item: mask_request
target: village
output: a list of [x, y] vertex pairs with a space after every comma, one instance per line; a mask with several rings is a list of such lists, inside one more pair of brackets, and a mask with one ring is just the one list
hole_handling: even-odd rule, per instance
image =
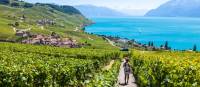
[[35, 34], [31, 34], [30, 32], [23, 30], [16, 30], [16, 36], [26, 38], [22, 40], [21, 43], [28, 44], [43, 45], [47, 45], [61, 47], [77, 48], [81, 46], [79, 45], [78, 44], [76, 40], [74, 40], [70, 39], [72, 38], [62, 38], [57, 34], [54, 32], [53, 31], [51, 35], [49, 35]]
[[[78, 42], [77, 41], [70, 38], [64, 38], [57, 34], [58, 33], [52, 32], [51, 35], [35, 34], [33, 34], [30, 32], [31, 28], [23, 29], [19, 29], [18, 26], [20, 26], [20, 23], [25, 21], [28, 18], [24, 15], [23, 15], [19, 17], [11, 16], [7, 16], [10, 18], [17, 18], [18, 20], [17, 22], [8, 24], [8, 25], [12, 27], [14, 32], [15, 32], [15, 36], [19, 37], [20, 38], [22, 39], [19, 41], [18, 42], [26, 44], [43, 45], [47, 45], [61, 47], [73, 48], [77, 48], [82, 46], [85, 44], [78, 44]], [[40, 19], [35, 21], [37, 25], [42, 27], [48, 25], [54, 25], [56, 24], [55, 20], [44, 18], [42, 19]]]

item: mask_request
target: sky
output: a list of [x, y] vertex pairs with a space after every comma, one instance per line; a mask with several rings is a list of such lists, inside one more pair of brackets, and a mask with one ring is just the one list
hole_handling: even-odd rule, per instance
[[143, 14], [152, 9], [154, 9], [161, 5], [162, 4], [170, 0], [24, 0], [26, 1], [34, 3], [38, 2], [45, 3], [54, 3], [62, 5], [73, 5], [71, 6], [76, 5], [93, 5], [97, 6], [106, 7], [120, 11], [126, 13], [131, 13], [129, 14], [136, 13], [139, 15]]

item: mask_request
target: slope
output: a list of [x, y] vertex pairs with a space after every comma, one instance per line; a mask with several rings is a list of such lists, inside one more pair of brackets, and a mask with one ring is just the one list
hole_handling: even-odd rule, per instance
[[[22, 1], [18, 1], [14, 0], [14, 1], [7, 3], [1, 3], [3, 1], [0, 1], [0, 10], [1, 10], [0, 17], [0, 40], [12, 40], [16, 41], [21, 38], [15, 35], [16, 31], [16, 29], [20, 30], [29, 30], [30, 33], [35, 34], [49, 35], [53, 32], [55, 32], [61, 36], [62, 37], [66, 37], [74, 39], [81, 43], [86, 43], [84, 42], [90, 43], [92, 48], [100, 48], [109, 46], [109, 44], [104, 40], [100, 37], [93, 35], [86, 34], [83, 30], [83, 28], [87, 25], [91, 23], [91, 21], [84, 17], [78, 10], [71, 6], [62, 6], [51, 4], [46, 4], [38, 3], [34, 4], [28, 3]], [[74, 30], [77, 29], [76, 31]]]

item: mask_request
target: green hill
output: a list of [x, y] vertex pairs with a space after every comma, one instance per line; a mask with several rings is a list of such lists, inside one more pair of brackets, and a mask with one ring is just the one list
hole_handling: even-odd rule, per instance
[[[30, 33], [34, 34], [38, 34], [49, 35], [53, 32], [55, 32], [61, 36], [62, 37], [68, 37], [76, 40], [81, 43], [85, 43], [86, 42], [92, 44], [92, 48], [98, 48], [105, 47], [109, 44], [108, 43], [100, 37], [98, 37], [94, 35], [90, 35], [83, 32], [83, 27], [91, 23], [91, 21], [84, 17], [78, 10], [71, 6], [62, 6], [51, 4], [45, 4], [39, 3], [33, 4], [15, 0], [0, 0], [0, 11], [1, 9], [0, 16], [0, 39], [3, 40], [14, 40], [14, 41], [19, 39], [19, 37], [15, 36], [15, 29], [18, 29], [29, 30]], [[45, 21], [45, 23], [42, 22]]]

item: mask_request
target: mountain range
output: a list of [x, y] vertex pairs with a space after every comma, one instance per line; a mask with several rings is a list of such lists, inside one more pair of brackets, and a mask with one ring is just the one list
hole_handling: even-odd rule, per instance
[[200, 6], [200, 0], [171, 0], [167, 2], [158, 7], [158, 8], [151, 10], [144, 15], [146, 16], [158, 16], [173, 17], [200, 17], [200, 10], [199, 12]]
[[118, 11], [108, 8], [104, 7], [100, 7], [91, 5], [80, 5], [76, 6], [73, 6], [76, 8], [85, 16], [89, 18], [94, 17], [117, 17], [128, 16], [128, 15]]

